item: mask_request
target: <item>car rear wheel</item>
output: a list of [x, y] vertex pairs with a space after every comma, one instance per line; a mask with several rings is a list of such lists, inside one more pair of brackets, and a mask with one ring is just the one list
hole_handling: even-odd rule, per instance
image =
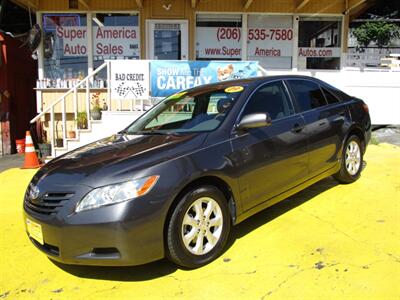
[[183, 196], [173, 212], [168, 224], [167, 240], [168, 256], [172, 261], [178, 265], [188, 268], [195, 268], [206, 264], [218, 257], [222, 253], [228, 239], [231, 225], [230, 216], [227, 202], [222, 192], [214, 186], [201, 186], [188, 192]]
[[357, 136], [353, 135], [348, 138], [348, 139], [343, 150], [341, 165], [340, 171], [334, 175], [334, 178], [341, 183], [351, 183], [359, 178], [362, 170], [363, 156], [362, 146], [360, 140]]

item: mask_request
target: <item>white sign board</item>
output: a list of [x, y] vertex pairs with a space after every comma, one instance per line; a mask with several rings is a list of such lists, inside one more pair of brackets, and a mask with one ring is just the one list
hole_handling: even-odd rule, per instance
[[93, 49], [94, 55], [101, 55], [106, 57], [115, 56], [120, 56], [139, 57], [139, 45], [140, 41], [139, 32], [139, 28], [136, 26], [115, 26], [97, 27], [93, 27], [94, 51]]
[[298, 50], [298, 56], [301, 57], [340, 57], [341, 55], [341, 48], [339, 47], [299, 47]]
[[240, 59], [242, 54], [241, 45], [241, 29], [237, 27], [197, 27], [196, 32], [196, 44], [197, 58], [217, 58], [228, 59], [226, 58]]
[[[93, 51], [94, 55], [103, 56], [103, 59], [117, 56], [122, 57], [139, 57], [139, 47], [140, 39], [138, 26], [106, 26], [102, 27], [94, 26], [93, 31], [94, 48]], [[88, 39], [86, 26], [67, 26], [69, 27], [58, 26], [56, 29], [56, 35], [57, 39], [62, 39], [63, 43], [63, 56], [86, 56]]]
[[[197, 27], [196, 37], [197, 39], [197, 58], [231, 58], [240, 59], [242, 54], [241, 45], [241, 41], [242, 29], [235, 27]], [[248, 33], [248, 56], [257, 57], [267, 57], [292, 56], [293, 38], [293, 30], [290, 28], [249, 28]]]
[[[272, 16], [267, 18], [262, 16], [253, 15], [249, 17], [249, 26], [247, 35], [248, 50], [247, 48], [248, 57], [257, 58], [272, 57], [292, 57], [293, 41], [292, 16]], [[242, 29], [239, 27], [204, 27], [198, 26], [196, 29], [196, 42], [197, 58], [241, 59], [242, 53], [242, 46], [241, 42], [242, 34]]]
[[60, 26], [56, 26], [56, 37], [58, 40], [62, 40], [62, 45], [63, 49], [62, 50], [63, 56], [87, 56], [88, 52], [87, 47], [87, 41], [88, 39], [86, 26], [70, 26], [66, 27]]
[[248, 55], [254, 57], [271, 57], [292, 56], [293, 42], [293, 32], [292, 28], [249, 28], [248, 33]]
[[149, 61], [141, 60], [118, 60], [116, 61], [112, 61], [111, 68], [111, 99], [119, 100], [136, 99], [145, 99], [149, 97], [149, 85], [150, 81], [149, 68]]

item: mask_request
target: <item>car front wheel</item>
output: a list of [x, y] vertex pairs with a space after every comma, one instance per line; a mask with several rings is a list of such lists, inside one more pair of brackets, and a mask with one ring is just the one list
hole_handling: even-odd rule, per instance
[[222, 253], [228, 239], [231, 223], [227, 201], [222, 192], [214, 186], [201, 186], [186, 193], [181, 199], [172, 214], [168, 224], [167, 240], [168, 256], [172, 261], [178, 265], [188, 268], [194, 268], [202, 266], [208, 263], [218, 257]]
[[353, 135], [347, 139], [343, 151], [341, 164], [341, 168], [338, 173], [334, 174], [334, 178], [341, 183], [351, 183], [359, 178], [362, 170], [363, 159], [363, 155], [362, 146], [360, 140], [357, 136]]

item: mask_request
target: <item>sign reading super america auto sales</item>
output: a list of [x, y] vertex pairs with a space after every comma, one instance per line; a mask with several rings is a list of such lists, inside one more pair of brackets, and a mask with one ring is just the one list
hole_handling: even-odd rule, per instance
[[[94, 43], [93, 54], [105, 57], [106, 58], [114, 56], [127, 56], [132, 57], [139, 56], [139, 47], [140, 39], [138, 26], [109, 26], [101, 27], [93, 26], [93, 37]], [[85, 26], [70, 26], [66, 27], [60, 26], [56, 26], [56, 38], [62, 40], [62, 48], [64, 56], [84, 56], [88, 54], [88, 41], [87, 30]]]

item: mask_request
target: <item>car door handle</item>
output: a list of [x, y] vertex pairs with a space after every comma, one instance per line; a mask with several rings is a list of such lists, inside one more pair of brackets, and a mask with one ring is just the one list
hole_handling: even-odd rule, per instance
[[294, 124], [294, 125], [291, 131], [295, 133], [298, 133], [302, 131], [304, 127], [304, 125], [298, 123]]

